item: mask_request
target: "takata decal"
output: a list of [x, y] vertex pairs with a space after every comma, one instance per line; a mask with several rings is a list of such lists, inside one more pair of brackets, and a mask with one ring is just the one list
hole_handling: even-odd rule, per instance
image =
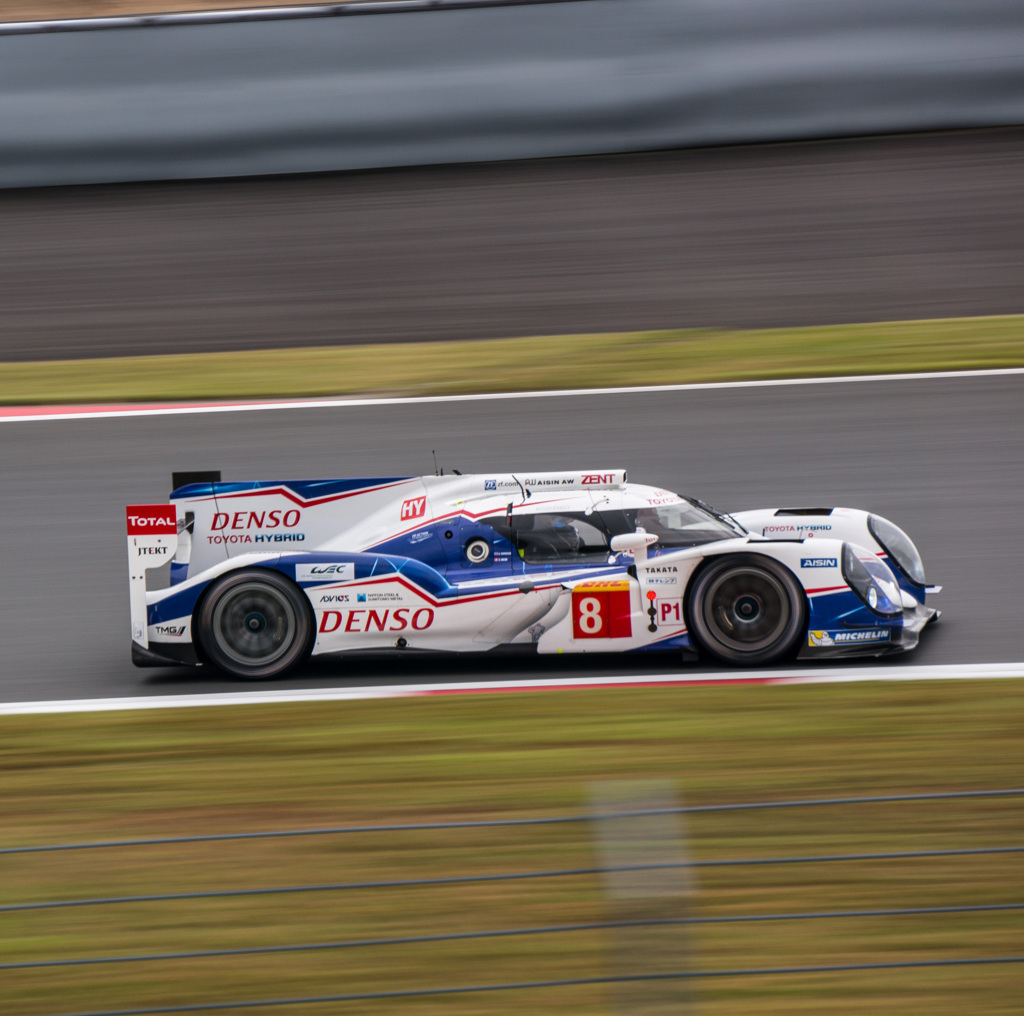
[[128, 506], [126, 510], [127, 518], [127, 535], [173, 534], [177, 532], [176, 512], [173, 506], [164, 505], [136, 505]]
[[404, 521], [421, 517], [425, 515], [426, 511], [426, 496], [409, 499], [404, 501], [401, 506], [400, 519]]
[[808, 632], [808, 644], [812, 647], [829, 647], [838, 645], [889, 642], [891, 638], [891, 630], [881, 628], [868, 630], [813, 630]]
[[349, 581], [354, 579], [355, 564], [349, 561], [342, 563], [296, 564], [295, 569], [296, 582], [304, 582]]
[[800, 564], [801, 568], [836, 568], [838, 565], [838, 558], [801, 558]]
[[357, 609], [345, 611], [329, 610], [323, 612], [318, 629], [320, 634], [328, 634], [339, 631], [347, 633], [384, 632], [400, 632], [408, 629], [422, 631], [431, 627], [436, 613], [432, 608], [400, 608], [394, 609], [386, 608], [382, 610], [370, 609]]

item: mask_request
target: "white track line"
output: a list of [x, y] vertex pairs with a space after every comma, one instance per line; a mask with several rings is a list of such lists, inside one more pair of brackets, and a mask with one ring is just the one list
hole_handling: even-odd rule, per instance
[[734, 672], [726, 675], [702, 673], [645, 674], [604, 677], [585, 677], [388, 685], [345, 688], [257, 691], [161, 696], [10, 703], [0, 704], [0, 715], [95, 712], [197, 707], [344, 701], [463, 694], [529, 692], [570, 689], [747, 684], [780, 685], [879, 681], [948, 680], [1024, 677], [1024, 662], [1018, 663], [811, 669], [795, 668], [790, 670]]
[[0, 407], [0, 423], [37, 422], [110, 418], [183, 415], [331, 408], [356, 408], [393, 405], [482, 401], [698, 391], [705, 390], [876, 382], [974, 378], [979, 377], [1023, 375], [1024, 368], [1001, 368], [986, 370], [939, 371], [913, 373], [761, 380], [662, 385], [433, 396], [376, 398], [299, 399], [262, 402], [194, 403], [169, 406], [150, 405], [74, 407]]

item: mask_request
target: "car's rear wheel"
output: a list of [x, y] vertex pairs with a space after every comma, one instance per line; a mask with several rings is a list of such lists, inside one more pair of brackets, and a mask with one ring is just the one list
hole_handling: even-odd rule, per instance
[[806, 595], [790, 571], [773, 560], [755, 555], [741, 555], [714, 559], [695, 577], [688, 599], [689, 630], [701, 648], [718, 660], [733, 665], [765, 665], [784, 659], [794, 651], [806, 624]]
[[253, 680], [266, 679], [281, 676], [307, 658], [311, 646], [314, 626], [311, 609], [302, 592], [290, 581], [274, 571], [261, 568], [240, 571], [226, 576], [212, 585], [200, 606], [197, 619], [198, 638], [206, 661], [233, 676]]

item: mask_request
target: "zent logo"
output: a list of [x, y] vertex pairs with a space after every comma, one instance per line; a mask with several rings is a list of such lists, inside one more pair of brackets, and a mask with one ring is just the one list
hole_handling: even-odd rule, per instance
[[423, 517], [426, 511], [426, 496], [421, 497], [407, 500], [402, 503], [400, 517], [402, 521]]
[[153, 535], [175, 534], [177, 530], [177, 526], [175, 508], [166, 504], [161, 505], [135, 505], [127, 507], [127, 535]]
[[581, 485], [594, 485], [612, 482], [614, 474], [609, 473], [607, 474], [584, 474], [581, 480]]

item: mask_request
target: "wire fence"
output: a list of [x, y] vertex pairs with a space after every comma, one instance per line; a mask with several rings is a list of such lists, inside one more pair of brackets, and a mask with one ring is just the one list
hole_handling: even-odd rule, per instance
[[[685, 807], [606, 808], [600, 799], [590, 813], [528, 818], [275, 830], [144, 839], [10, 846], [0, 850], [6, 856], [89, 850], [121, 852], [137, 848], [306, 837], [345, 837], [363, 833], [396, 837], [411, 833], [506, 829], [584, 824], [594, 832], [600, 864], [515, 871], [489, 871], [447, 876], [347, 881], [98, 896], [64, 899], [22, 899], [0, 906], [0, 915], [79, 908], [305, 894], [416, 889], [433, 890], [488, 883], [583, 879], [600, 884], [613, 919], [319, 941], [72, 957], [48, 956], [0, 962], [0, 972], [66, 969], [401, 947], [604, 933], [608, 938], [613, 972], [605, 975], [506, 981], [226, 1000], [214, 999], [136, 1008], [94, 1009], [59, 1016], [148, 1016], [154, 1014], [299, 1007], [362, 1001], [369, 1002], [604, 985], [622, 988], [713, 979], [972, 966], [997, 966], [1024, 963], [1018, 928], [1005, 954], [981, 956], [924, 956], [864, 962], [694, 968], [692, 952], [671, 952], [678, 970], [623, 969], [637, 954], [625, 935], [642, 932], [647, 953], [652, 937], [677, 929], [749, 924], [970, 915], [1010, 915], [1024, 911], [1024, 900], [1006, 899], [996, 902], [960, 902], [929, 906], [898, 906], [757, 913], [695, 914], [688, 883], [664, 881], [701, 870], [866, 862], [897, 862], [1024, 854], [1023, 844], [732, 858], [690, 859], [674, 825], [650, 825], [708, 813], [902, 804], [1024, 796], [1022, 789], [739, 803]], [[678, 905], [670, 915], [663, 905], [673, 897]], [[612, 863], [624, 856], [633, 857], [637, 863]]]

